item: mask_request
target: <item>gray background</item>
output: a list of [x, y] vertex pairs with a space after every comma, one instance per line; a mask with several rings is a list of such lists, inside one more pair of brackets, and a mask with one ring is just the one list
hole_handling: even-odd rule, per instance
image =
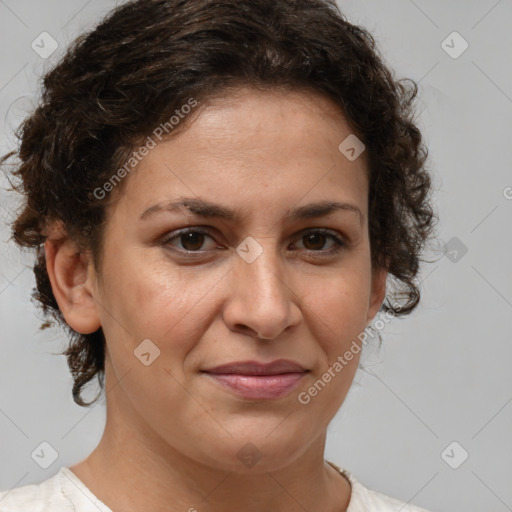
[[[512, 193], [511, 150], [512, 76], [510, 53], [512, 48], [512, 1], [498, 1], [342, 0], [340, 6], [351, 22], [363, 25], [374, 34], [389, 65], [395, 69], [398, 77], [411, 77], [419, 83], [418, 121], [429, 149], [429, 165], [434, 177], [436, 207], [439, 215], [439, 253], [434, 263], [425, 264], [422, 271], [422, 304], [409, 318], [393, 320], [383, 331], [384, 347], [379, 353], [369, 346], [348, 398], [330, 426], [326, 458], [346, 468], [369, 487], [437, 512], [512, 511], [512, 346], [511, 340], [512, 286], [510, 259], [512, 252]], [[28, 297], [35, 282], [29, 266], [33, 258], [8, 242], [9, 232], [5, 222], [13, 219], [17, 197], [5, 192], [6, 178], [1, 175], [0, 208], [1, 221], [0, 304], [0, 490], [41, 481], [55, 474], [60, 466], [69, 466], [88, 455], [100, 440], [105, 418], [104, 400], [90, 409], [77, 407], [71, 397], [71, 379], [64, 356], [52, 355], [64, 349], [66, 340], [59, 328], [39, 331], [41, 314]], [[0, 0], [0, 110], [2, 154], [13, 145], [12, 131], [37, 94], [39, 77], [58, 59], [65, 47], [83, 30], [90, 27], [115, 5], [114, 1], [85, 0]], [[58, 459], [47, 469], [40, 468], [29, 455], [44, 440], [58, 451]], [[60, 46], [48, 59], [43, 59], [30, 46], [43, 30], [49, 32]], [[469, 43], [469, 48], [456, 59], [447, 54], [441, 43], [455, 30]], [[461, 48], [460, 41], [447, 39], [454, 52]], [[449, 466], [459, 465], [466, 451], [470, 455], [456, 470]]]

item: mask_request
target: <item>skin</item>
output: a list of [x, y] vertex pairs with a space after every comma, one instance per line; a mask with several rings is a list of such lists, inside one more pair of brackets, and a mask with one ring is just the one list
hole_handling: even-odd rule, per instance
[[[117, 199], [109, 206], [101, 273], [96, 273], [89, 254], [78, 254], [76, 246], [56, 224], [45, 245], [48, 271], [57, 302], [68, 324], [80, 333], [91, 333], [101, 326], [107, 339], [106, 370], [107, 423], [100, 443], [88, 458], [69, 468], [113, 511], [217, 511], [346, 511], [350, 497], [350, 483], [323, 460], [327, 427], [346, 397], [359, 362], [359, 353], [305, 406], [297, 400], [298, 393], [308, 390], [349, 347], [377, 313], [385, 296], [387, 272], [371, 268], [368, 226], [368, 180], [365, 154], [350, 162], [337, 147], [352, 132], [341, 112], [329, 99], [307, 92], [266, 92], [243, 89], [205, 105], [184, 132], [152, 149], [113, 196]], [[241, 398], [217, 384], [200, 370], [229, 362], [253, 359], [266, 362], [281, 358], [293, 359], [309, 370], [295, 390], [283, 398], [257, 401]], [[200, 198], [237, 210], [241, 217], [235, 221], [199, 217], [188, 211], [158, 213], [140, 221], [139, 216], [152, 205], [186, 196]], [[290, 209], [325, 200], [347, 202], [361, 209], [363, 219], [347, 209], [317, 218], [289, 221], [284, 216]], [[249, 235], [259, 243], [263, 252], [250, 264], [234, 251]], [[147, 367], [133, 353], [144, 339], [151, 339], [161, 354]], [[329, 235], [311, 240], [301, 231], [325, 228], [347, 243], [337, 254], [326, 255], [335, 244]], [[194, 241], [173, 234], [181, 228], [207, 226], [209, 235]], [[236, 455], [250, 442], [262, 458], [250, 468]], [[179, 255], [188, 249], [202, 252], [200, 256]]]

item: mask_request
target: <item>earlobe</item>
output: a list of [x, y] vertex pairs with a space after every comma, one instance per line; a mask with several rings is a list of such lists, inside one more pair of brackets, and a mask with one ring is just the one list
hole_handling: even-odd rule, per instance
[[385, 298], [386, 294], [386, 286], [388, 271], [384, 268], [380, 267], [375, 270], [372, 276], [372, 288], [367, 319], [367, 324], [373, 320], [380, 308]]
[[60, 231], [61, 237], [48, 238], [44, 245], [46, 257], [46, 266], [54, 295], [67, 324], [76, 331], [83, 334], [87, 334], [97, 331], [101, 324], [93, 294], [94, 290], [92, 280], [94, 273], [89, 271], [90, 260], [88, 256], [78, 251], [76, 244]]

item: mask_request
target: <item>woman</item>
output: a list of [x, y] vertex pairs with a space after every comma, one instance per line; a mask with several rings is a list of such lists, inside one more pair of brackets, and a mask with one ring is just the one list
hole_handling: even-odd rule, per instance
[[[424, 511], [366, 488], [350, 472], [323, 458], [327, 427], [345, 399], [357, 368], [366, 328], [380, 310], [393, 316], [410, 314], [420, 300], [415, 280], [422, 249], [433, 229], [429, 174], [424, 168], [427, 153], [411, 116], [416, 89], [395, 81], [379, 57], [370, 33], [347, 22], [330, 0], [140, 0], [123, 4], [91, 32], [75, 42], [61, 62], [45, 76], [42, 103], [22, 125], [18, 167], [19, 191], [26, 196], [25, 208], [13, 225], [13, 239], [21, 246], [36, 247], [37, 297], [45, 311], [68, 329], [71, 343], [65, 353], [74, 379], [73, 394], [76, 403], [86, 406], [80, 392], [95, 376], [106, 393], [107, 421], [102, 439], [90, 456], [41, 483], [0, 493], [0, 511], [236, 511]], [[387, 290], [387, 276], [395, 277], [395, 289]]]

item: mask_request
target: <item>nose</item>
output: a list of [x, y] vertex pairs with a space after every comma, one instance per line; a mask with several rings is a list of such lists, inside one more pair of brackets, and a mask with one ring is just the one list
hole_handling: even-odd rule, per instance
[[271, 242], [264, 245], [262, 239], [257, 239], [262, 248], [261, 254], [253, 261], [245, 259], [236, 253], [234, 255], [234, 268], [230, 274], [226, 305], [223, 312], [224, 321], [230, 330], [263, 339], [275, 339], [284, 331], [299, 323], [301, 315], [299, 298], [291, 283], [287, 282], [285, 268]]

